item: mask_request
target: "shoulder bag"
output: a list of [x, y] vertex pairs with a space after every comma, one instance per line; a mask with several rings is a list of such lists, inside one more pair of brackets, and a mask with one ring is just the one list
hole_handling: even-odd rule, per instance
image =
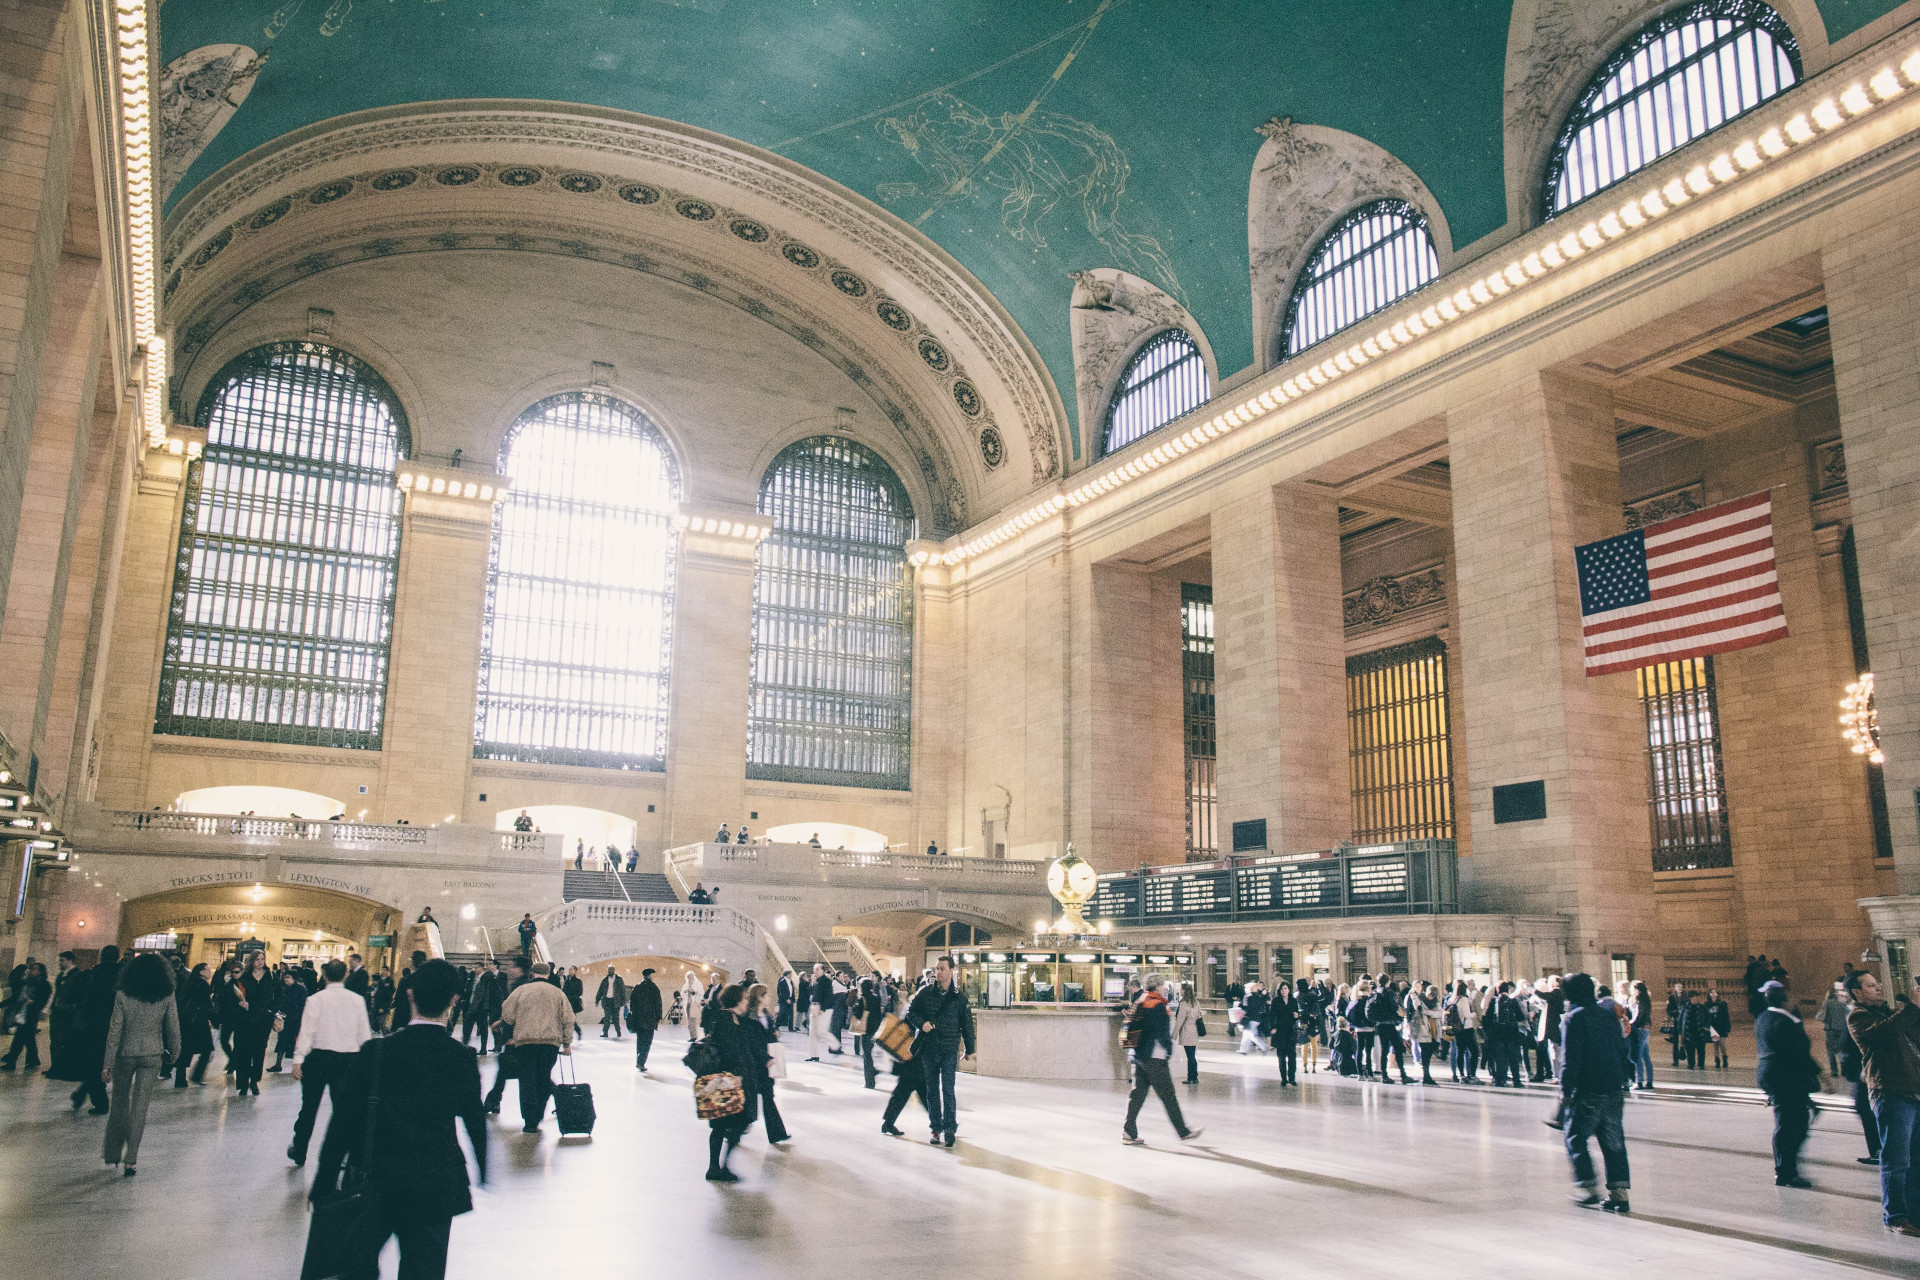
[[366, 1235], [364, 1225], [379, 1212], [377, 1196], [370, 1185], [369, 1173], [374, 1151], [376, 1124], [381, 1103], [384, 1054], [377, 1040], [361, 1051], [375, 1054], [374, 1079], [367, 1102], [367, 1115], [359, 1161], [344, 1160], [336, 1194], [313, 1204], [300, 1280], [327, 1280], [363, 1271], [371, 1260], [362, 1257]]

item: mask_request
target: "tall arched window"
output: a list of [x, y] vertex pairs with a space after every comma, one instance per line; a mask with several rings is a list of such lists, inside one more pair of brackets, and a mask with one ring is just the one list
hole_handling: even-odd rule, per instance
[[203, 456], [189, 467], [154, 732], [377, 750], [381, 741], [401, 525], [401, 495], [395, 483], [395, 465], [409, 450], [407, 422], [392, 391], [372, 369], [344, 352], [300, 341], [256, 348], [230, 362], [206, 389], [196, 419], [208, 438]]
[[1797, 43], [1785, 19], [1761, 0], [1708, 0], [1664, 13], [1623, 44], [1591, 80], [1560, 131], [1545, 177], [1544, 209], [1548, 218], [1620, 181], [1658, 159], [1752, 109], [1797, 83], [1801, 74]]
[[905, 488], [876, 453], [843, 437], [821, 436], [795, 442], [778, 454], [760, 486], [759, 511], [770, 517], [772, 531], [758, 548], [755, 567], [747, 777], [903, 790], [908, 788], [912, 657], [912, 585], [905, 549], [916, 528]]
[[1205, 403], [1210, 393], [1204, 357], [1189, 334], [1178, 328], [1161, 331], [1140, 348], [1126, 366], [1110, 406], [1103, 433], [1102, 455], [1114, 453]]
[[531, 407], [512, 425], [502, 446], [500, 467], [513, 481], [495, 513], [476, 720], [475, 757], [659, 771], [665, 768], [675, 558], [671, 522], [680, 490], [677, 468], [664, 436], [638, 409], [604, 393], [581, 391], [552, 396]]
[[1283, 319], [1280, 345], [1285, 356], [1293, 356], [1423, 287], [1439, 275], [1439, 261], [1425, 216], [1405, 200], [1381, 199], [1354, 209], [1332, 228], [1315, 249], [1297, 279]]

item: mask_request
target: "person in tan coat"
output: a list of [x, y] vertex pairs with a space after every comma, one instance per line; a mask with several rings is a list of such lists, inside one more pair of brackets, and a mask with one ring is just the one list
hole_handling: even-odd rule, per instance
[[107, 1033], [101, 1078], [111, 1085], [111, 1099], [102, 1157], [107, 1164], [122, 1164], [124, 1176], [134, 1176], [151, 1095], [159, 1078], [169, 1072], [181, 1049], [181, 1035], [171, 972], [159, 954], [139, 954], [122, 969]]
[[538, 1132], [551, 1091], [551, 1072], [558, 1055], [571, 1053], [570, 1045], [575, 1025], [573, 1008], [565, 993], [549, 982], [550, 966], [544, 962], [533, 965], [532, 980], [514, 988], [503, 1005], [500, 1021], [512, 1030], [507, 1046], [514, 1060], [513, 1069], [518, 1080], [523, 1132]]

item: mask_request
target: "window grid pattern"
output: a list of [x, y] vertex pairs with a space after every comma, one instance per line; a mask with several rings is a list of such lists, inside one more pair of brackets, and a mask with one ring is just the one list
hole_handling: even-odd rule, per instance
[[776, 458], [762, 483], [758, 506], [772, 528], [756, 551], [747, 768], [748, 778], [902, 790], [909, 788], [913, 593], [905, 546], [917, 529], [906, 492], [888, 465], [873, 451], [843, 438], [824, 436], [797, 441]]
[[209, 436], [202, 458], [189, 465], [154, 732], [370, 750], [381, 746], [401, 528], [401, 497], [394, 470], [408, 449], [407, 424], [389, 388], [369, 367], [345, 353], [307, 342], [263, 346], [236, 358], [209, 386], [196, 420]]
[[1445, 643], [1436, 637], [1348, 659], [1347, 674], [1353, 839], [1362, 843], [1455, 838], [1454, 799], [1451, 774], [1450, 708]]
[[605, 393], [582, 391], [552, 396], [526, 411], [507, 434], [500, 467], [514, 482], [495, 510], [473, 753], [482, 758], [661, 772], [665, 766], [676, 559], [672, 523], [679, 490], [678, 471], [665, 437], [637, 409]]
[[1182, 652], [1186, 829], [1186, 854], [1189, 861], [1206, 861], [1218, 856], [1217, 731], [1216, 727], [1214, 610], [1210, 585], [1182, 584]]
[[1648, 787], [1653, 866], [1657, 872], [1732, 866], [1712, 657], [1705, 657], [1658, 664], [1638, 669], [1636, 678], [1647, 727]]
[[1123, 373], [1109, 410], [1103, 436], [1102, 454], [1115, 453], [1205, 403], [1210, 393], [1204, 357], [1189, 334], [1179, 329], [1168, 329], [1155, 336], [1133, 356]]
[[1777, 96], [1800, 79], [1798, 46], [1786, 21], [1760, 0], [1711, 0], [1666, 13], [1625, 43], [1593, 78], [1569, 117], [1554, 148], [1545, 183], [1545, 210], [1550, 217], [1613, 185], [1657, 160]]
[[1285, 356], [1295, 355], [1411, 294], [1439, 276], [1439, 263], [1425, 215], [1403, 200], [1387, 199], [1372, 202], [1352, 211], [1324, 237], [1301, 272], [1287, 306], [1282, 331], [1282, 348]]

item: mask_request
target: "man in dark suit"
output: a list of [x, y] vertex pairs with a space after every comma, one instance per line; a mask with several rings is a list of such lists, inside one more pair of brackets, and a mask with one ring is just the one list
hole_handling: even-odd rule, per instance
[[102, 1080], [105, 1053], [120, 975], [120, 953], [117, 946], [109, 945], [101, 949], [98, 963], [86, 972], [86, 981], [79, 994], [75, 1035], [74, 1067], [79, 1085], [69, 1097], [74, 1111], [90, 1101], [89, 1115], [105, 1115], [109, 1109], [107, 1092]]
[[1758, 993], [1768, 1004], [1755, 1021], [1755, 1034], [1758, 1053], [1757, 1085], [1767, 1093], [1775, 1113], [1773, 1144], [1776, 1186], [1810, 1188], [1813, 1184], [1800, 1175], [1797, 1161], [1810, 1127], [1811, 1111], [1810, 1095], [1820, 1089], [1820, 1070], [1812, 1055], [1810, 1042], [1799, 1017], [1786, 1008], [1787, 992], [1781, 983], [1770, 980], [1761, 985]]
[[629, 1009], [632, 1029], [636, 1040], [636, 1068], [644, 1073], [654, 1035], [663, 1016], [663, 1003], [660, 990], [653, 980], [654, 969], [643, 969], [641, 981], [632, 988], [629, 997]]
[[[337, 1183], [342, 1160], [364, 1171], [379, 1213], [367, 1215], [354, 1246], [359, 1268], [345, 1273], [349, 1280], [378, 1277], [378, 1255], [389, 1237], [398, 1236], [402, 1276], [427, 1280], [444, 1278], [452, 1217], [472, 1210], [467, 1167], [455, 1133], [456, 1119], [466, 1127], [480, 1184], [486, 1182], [486, 1128], [475, 1052], [451, 1038], [447, 1025], [460, 984], [454, 965], [433, 959], [416, 971], [411, 989], [413, 1017], [390, 1037], [367, 1041], [345, 1080], [323, 1142], [314, 1196], [322, 1199]], [[371, 1150], [366, 1150], [368, 1097], [377, 1089], [381, 1101], [373, 1122]]]

